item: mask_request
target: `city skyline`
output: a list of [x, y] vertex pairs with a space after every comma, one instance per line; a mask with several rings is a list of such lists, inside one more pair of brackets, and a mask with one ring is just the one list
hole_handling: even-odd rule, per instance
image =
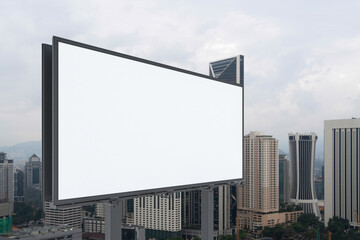
[[323, 150], [323, 121], [329, 119], [340, 119], [360, 116], [356, 106], [360, 104], [360, 71], [358, 67], [360, 59], [360, 34], [352, 30], [360, 28], [357, 13], [360, 8], [359, 2], [351, 1], [338, 3], [325, 1], [293, 3], [278, 1], [270, 3], [229, 1], [226, 5], [214, 1], [182, 2], [172, 2], [154, 1], [150, 2], [110, 1], [105, 4], [90, 0], [86, 5], [73, 2], [50, 3], [44, 0], [34, 3], [17, 3], [8, 1], [0, 3], [0, 32], [3, 37], [0, 40], [0, 85], [4, 91], [0, 98], [0, 147], [28, 141], [41, 140], [41, 42], [47, 42], [52, 35], [56, 35], [100, 46], [106, 48], [206, 74], [210, 62], [240, 54], [245, 56], [245, 133], [256, 130], [268, 133], [279, 139], [280, 148], [288, 153], [287, 133], [292, 132], [315, 132], [319, 137], [318, 150]]

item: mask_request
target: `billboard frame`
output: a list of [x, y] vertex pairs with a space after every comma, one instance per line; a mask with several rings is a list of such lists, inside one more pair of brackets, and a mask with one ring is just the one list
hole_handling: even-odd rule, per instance
[[[42, 91], [43, 97], [43, 108], [42, 112], [43, 116], [43, 138], [42, 142], [44, 159], [43, 160], [44, 171], [43, 178], [43, 200], [53, 202], [55, 206], [64, 207], [74, 205], [84, 205], [99, 202], [113, 201], [115, 199], [127, 199], [137, 197], [143, 197], [153, 195], [161, 195], [176, 192], [194, 190], [223, 185], [234, 184], [242, 181], [242, 178], [232, 179], [210, 182], [160, 188], [101, 195], [60, 200], [58, 198], [58, 186], [59, 182], [58, 175], [58, 87], [58, 71], [59, 43], [63, 43], [82, 48], [147, 64], [171, 70], [196, 76], [221, 83], [222, 84], [227, 84], [242, 88], [242, 140], [244, 136], [244, 89], [242, 85], [225, 82], [209, 76], [160, 63], [132, 56], [90, 45], [58, 37], [54, 36], [52, 40], [52, 46], [44, 44], [42, 49], [43, 85]], [[49, 65], [49, 58], [51, 54], [52, 63]], [[52, 52], [49, 52], [49, 47], [52, 47]], [[49, 100], [51, 103], [51, 110], [49, 106]], [[242, 159], [244, 156], [243, 149], [242, 151]], [[51, 75], [50, 72], [49, 66], [51, 66]], [[51, 90], [51, 94], [47, 93]], [[49, 138], [52, 141], [49, 143]], [[51, 173], [48, 171], [51, 169]]]

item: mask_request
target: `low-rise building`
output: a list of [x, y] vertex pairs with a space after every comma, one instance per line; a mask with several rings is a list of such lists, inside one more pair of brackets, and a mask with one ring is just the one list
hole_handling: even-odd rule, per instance
[[76, 229], [66, 226], [47, 226], [43, 227], [34, 227], [16, 230], [11, 233], [0, 235], [0, 240], [24, 239], [29, 240], [58, 240], [62, 239], [73, 240], [81, 240], [82, 236], [81, 229]]

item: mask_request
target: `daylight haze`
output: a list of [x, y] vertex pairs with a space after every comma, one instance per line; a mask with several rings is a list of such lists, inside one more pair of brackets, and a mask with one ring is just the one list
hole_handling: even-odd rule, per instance
[[287, 152], [288, 148], [287, 133], [292, 132], [316, 132], [319, 137], [318, 148], [322, 153], [323, 135], [323, 120], [330, 119], [360, 117], [360, 23], [359, 19], [360, 1], [354, 1], [244, 1], [117, 1], [64, 1], [0, 1], [0, 146], [41, 139], [41, 43], [50, 43], [53, 35], [70, 39], [202, 73], [207, 75], [209, 62], [241, 54], [245, 56], [245, 133], [254, 130], [262, 131], [279, 139], [279, 148]]

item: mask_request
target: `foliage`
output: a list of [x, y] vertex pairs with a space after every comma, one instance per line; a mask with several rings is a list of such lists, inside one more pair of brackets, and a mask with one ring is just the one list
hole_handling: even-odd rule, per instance
[[91, 217], [93, 217], [95, 214], [96, 209], [96, 205], [94, 204], [93, 205], [81, 206], [83, 207], [81, 208], [87, 212], [89, 212]]
[[221, 235], [219, 239], [222, 240], [235, 240], [235, 236], [233, 235]]
[[27, 223], [30, 221], [36, 221], [41, 219], [43, 215], [43, 214], [42, 210], [38, 209], [35, 209], [29, 205], [23, 202], [14, 202], [14, 208], [13, 225], [16, 226], [22, 224]]
[[239, 230], [239, 234], [238, 232], [240, 239], [245, 239], [247, 237], [247, 233], [243, 230]]
[[194, 240], [201, 240], [201, 238], [197, 236], [196, 237], [195, 235]]
[[302, 209], [300, 205], [294, 205], [292, 204], [288, 205], [281, 203], [283, 204], [280, 204], [279, 212], [291, 212], [303, 210]]
[[178, 236], [175, 236], [168, 239], [169, 240], [184, 240], [182, 238]]
[[300, 223], [305, 229], [310, 227], [312, 228], [316, 228], [320, 227], [320, 222], [318, 217], [317, 217], [313, 214], [301, 214], [298, 218], [298, 223]]

